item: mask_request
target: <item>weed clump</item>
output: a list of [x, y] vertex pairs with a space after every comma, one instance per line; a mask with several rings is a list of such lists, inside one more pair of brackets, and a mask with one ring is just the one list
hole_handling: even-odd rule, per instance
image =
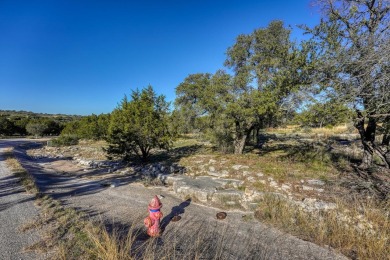
[[338, 201], [338, 207], [334, 210], [309, 212], [299, 207], [297, 207], [282, 198], [275, 196], [269, 195], [264, 198], [255, 214], [256, 218], [297, 236], [305, 240], [308, 240], [320, 245], [327, 245], [354, 259], [389, 259], [388, 249], [390, 248], [390, 213], [389, 209], [390, 201], [382, 202], [377, 202], [369, 200], [361, 200], [355, 199], [351, 202]]

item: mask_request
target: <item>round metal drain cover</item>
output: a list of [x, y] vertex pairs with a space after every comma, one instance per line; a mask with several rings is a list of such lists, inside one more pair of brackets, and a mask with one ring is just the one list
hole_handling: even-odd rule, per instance
[[226, 218], [227, 214], [226, 212], [218, 212], [216, 215], [217, 219], [221, 220]]
[[180, 220], [182, 218], [179, 216], [175, 216], [173, 217], [172, 217], [171, 221], [176, 222]]

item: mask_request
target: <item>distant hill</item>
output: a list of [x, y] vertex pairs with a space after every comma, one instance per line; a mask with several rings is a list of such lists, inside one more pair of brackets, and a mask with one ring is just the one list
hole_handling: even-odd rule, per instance
[[76, 115], [57, 114], [37, 113], [29, 111], [25, 111], [21, 110], [22, 111], [8, 110], [0, 110], [0, 117], [4, 116], [8, 118], [22, 118], [26, 117], [31, 119], [36, 118], [49, 118], [64, 122], [82, 118], [84, 116]]

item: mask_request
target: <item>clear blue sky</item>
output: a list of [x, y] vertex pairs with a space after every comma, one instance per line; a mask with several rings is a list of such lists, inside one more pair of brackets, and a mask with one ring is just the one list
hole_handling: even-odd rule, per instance
[[129, 94], [131, 89], [142, 88], [151, 84], [159, 94], [164, 94], [169, 102], [175, 100], [175, 88], [189, 74], [201, 72], [213, 72], [223, 67], [226, 49], [233, 44], [236, 36], [242, 33], [250, 33], [256, 28], [267, 26], [271, 20], [279, 19], [294, 28], [293, 38], [298, 39], [302, 37], [295, 25], [302, 24], [315, 25], [320, 19], [315, 10], [311, 8], [309, 0], [240, 0], [236, 1], [224, 0], [210, 1], [202, 0], [172, 0], [150, 1], [109, 0], [105, 1], [93, 0], [24, 0], [0, 0], [0, 109], [19, 110], [48, 113], [80, 114], [81, 115], [106, 113], [112, 111], [125, 94]]

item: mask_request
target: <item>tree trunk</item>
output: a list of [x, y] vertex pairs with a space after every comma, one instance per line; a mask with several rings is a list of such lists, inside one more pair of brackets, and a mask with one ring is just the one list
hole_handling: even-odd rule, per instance
[[386, 168], [390, 169], [390, 156], [386, 153], [382, 147], [378, 146], [373, 142], [369, 141], [364, 141], [365, 140], [362, 141], [364, 150], [363, 155], [362, 164], [358, 167], [365, 169], [371, 166], [373, 162], [373, 157], [375, 153], [381, 160]]
[[256, 131], [256, 143], [255, 141], [256, 146], [259, 146], [260, 144], [260, 127], [257, 127], [255, 133]]
[[382, 145], [386, 147], [388, 147], [390, 144], [390, 116], [387, 116], [384, 121], [383, 123], [384, 131], [382, 142]]
[[234, 154], [242, 154], [244, 149], [247, 138], [249, 137], [253, 127], [251, 127], [248, 129], [246, 128], [242, 129], [239, 122], [236, 122], [236, 132], [234, 140]]
[[149, 156], [149, 149], [147, 148], [141, 147], [142, 156], [142, 160], [144, 161], [148, 161], [147, 160]]
[[390, 169], [390, 157], [387, 151], [386, 153], [384, 148], [383, 150], [382, 147], [377, 147], [379, 146], [374, 145], [374, 150], [377, 156], [381, 159], [384, 164], [384, 166], [388, 169]]
[[236, 137], [234, 141], [234, 154], [241, 154], [243, 153], [243, 149], [244, 149], [247, 136], [247, 135], [244, 134], [239, 137]]
[[390, 142], [390, 135], [388, 134], [384, 134], [382, 141], [382, 145], [385, 146], [389, 146]]
[[363, 147], [363, 156], [361, 165], [358, 167], [365, 169], [371, 166], [373, 162], [373, 157], [375, 153], [381, 160], [386, 168], [390, 168], [390, 158], [383, 149], [375, 144], [375, 135], [377, 123], [375, 117], [370, 117], [368, 120], [368, 124], [366, 128], [364, 128], [364, 124], [365, 120], [363, 116], [359, 110], [358, 113], [358, 119], [355, 126], [359, 132], [361, 139]]
[[384, 129], [384, 132], [382, 141], [381, 146], [381, 150], [383, 153], [383, 155], [387, 164], [388, 164], [388, 168], [390, 168], [390, 116], [387, 116], [384, 121], [383, 125]]
[[362, 162], [359, 166], [360, 168], [365, 169], [366, 169], [372, 165], [373, 161], [373, 151], [368, 148], [367, 146], [363, 145], [364, 148]]
[[375, 137], [376, 123], [374, 118], [369, 118], [368, 124], [365, 130], [364, 126], [365, 120], [365, 119], [361, 112], [357, 110], [357, 117], [358, 115], [357, 121], [355, 124], [355, 126], [359, 132], [361, 140], [363, 147], [363, 155], [362, 162], [359, 167], [363, 169], [365, 169], [371, 166], [373, 162], [374, 147], [373, 146], [375, 139]]

